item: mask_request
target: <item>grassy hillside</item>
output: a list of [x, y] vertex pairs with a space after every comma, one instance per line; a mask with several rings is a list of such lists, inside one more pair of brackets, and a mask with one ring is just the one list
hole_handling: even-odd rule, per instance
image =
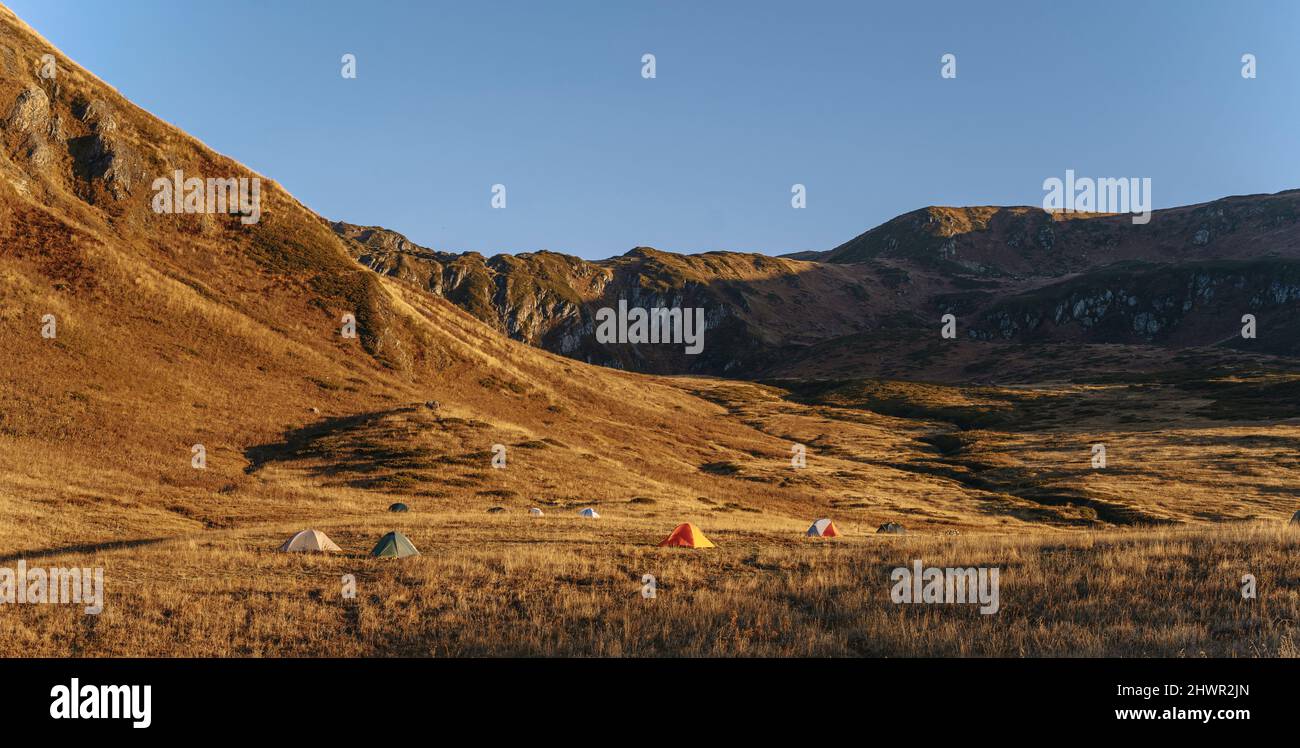
[[[961, 386], [865, 378], [858, 359], [784, 357], [785, 346], [857, 340], [871, 357], [875, 341], [907, 338], [886, 353], [905, 366], [974, 367], [981, 363], [903, 336], [917, 289], [952, 289], [934, 270], [880, 262], [848, 267], [727, 253], [683, 257], [642, 248], [592, 268], [551, 253], [502, 258], [442, 255], [330, 224], [263, 177], [260, 221], [247, 225], [236, 215], [154, 213], [150, 185], [157, 176], [256, 177], [248, 169], [139, 109], [0, 8], [0, 504], [0, 564], [103, 566], [108, 600], [99, 618], [58, 606], [6, 606], [0, 613], [0, 656], [65, 655], [711, 654], [716, 655], [984, 654], [1294, 654], [1298, 537], [1283, 524], [1297, 504], [1295, 383], [1283, 360], [1221, 350], [1225, 370], [1187, 366], [1188, 377], [1157, 379], [1083, 349], [1091, 382]], [[765, 384], [700, 376], [650, 376], [594, 366], [517, 341], [548, 316], [506, 313], [614, 299], [616, 288], [661, 300], [686, 288], [703, 300], [730, 299], [732, 343], [715, 365], [761, 338], [774, 347], [754, 357], [778, 377]], [[993, 619], [953, 607], [898, 608], [887, 602], [887, 569], [918, 559], [1004, 569], [1004, 610]], [[345, 550], [337, 556], [278, 555], [273, 548], [304, 526], [326, 530]], [[653, 545], [682, 521], [694, 522], [719, 545], [708, 551], [657, 550]], [[425, 555], [385, 562], [364, 555], [390, 529], [405, 531]], [[801, 534], [815, 517], [834, 517], [845, 537], [821, 543]], [[1233, 596], [1243, 572], [1260, 578], [1261, 598], [1249, 604]], [[1112, 464], [1097, 471], [1087, 461], [1091, 444], [1106, 443]], [[829, 300], [839, 316], [799, 317], [815, 300]], [[56, 54], [58, 79], [40, 79], [35, 61]], [[640, 597], [642, 574], [660, 580], [659, 598]], [[1005, 359], [1029, 371], [1042, 348]], [[907, 535], [877, 535], [884, 522], [903, 523]], [[342, 596], [342, 575], [356, 577], [357, 597]], [[604, 518], [580, 521], [577, 508], [595, 506]], [[343, 336], [344, 315], [355, 315], [357, 337]], [[492, 466], [496, 445], [506, 447], [506, 467]], [[806, 467], [791, 464], [796, 448], [807, 449]], [[385, 511], [396, 500], [412, 506], [405, 515]]]

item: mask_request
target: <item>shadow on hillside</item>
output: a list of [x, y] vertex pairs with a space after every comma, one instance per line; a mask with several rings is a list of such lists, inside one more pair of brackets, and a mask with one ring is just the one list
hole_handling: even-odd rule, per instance
[[[368, 428], [391, 416], [416, 412], [416, 406], [330, 418], [287, 432], [282, 441], [252, 446], [245, 450], [244, 456], [251, 463], [244, 469], [247, 474], [255, 473], [268, 463], [298, 460], [307, 458], [328, 456], [325, 440], [331, 437]], [[334, 468], [334, 472], [358, 469], [353, 467], [339, 465]], [[381, 458], [385, 455], [372, 454], [371, 457]], [[391, 456], [398, 456], [395, 450]]]
[[56, 548], [22, 551], [0, 555], [0, 563], [5, 563], [74, 554], [85, 554], [134, 548], [157, 544], [172, 538], [159, 537], [155, 538], [115, 541], [110, 541], [101, 543], [72, 545]]
[[[485, 424], [469, 419], [438, 415], [436, 405], [416, 405], [330, 418], [287, 432], [281, 441], [252, 446], [244, 451], [249, 463], [244, 472], [252, 474], [271, 463], [297, 463], [310, 477], [328, 479], [325, 485], [441, 498], [443, 487], [469, 488], [482, 485], [486, 476], [478, 469], [487, 466], [493, 454], [476, 445], [490, 442], [482, 435]], [[514, 445], [526, 449], [549, 448], [547, 441], [537, 441]]]

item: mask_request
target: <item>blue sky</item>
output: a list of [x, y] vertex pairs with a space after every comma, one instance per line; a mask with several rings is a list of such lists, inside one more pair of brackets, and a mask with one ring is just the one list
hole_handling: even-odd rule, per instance
[[[1042, 204], [1042, 180], [1073, 168], [1080, 176], [1151, 177], [1156, 208], [1300, 186], [1300, 3], [1178, 1], [1071, 4], [1052, 2], [654, 2], [433, 2], [369, 0], [231, 0], [203, 3], [168, 0], [4, 0], [16, 13], [69, 55], [141, 106], [280, 183], [312, 209], [329, 218], [388, 227], [432, 248], [490, 254], [548, 249], [600, 259], [642, 244], [679, 252], [732, 250], [770, 253], [830, 248], [900, 213], [931, 204]], [[790, 208], [791, 184], [807, 185], [807, 209]], [[1241, 54], [1257, 55], [1258, 79], [1241, 78]], [[355, 81], [339, 76], [344, 52], [359, 59]], [[957, 79], [940, 78], [940, 57], [957, 55]], [[507, 209], [491, 209], [491, 185], [507, 187]], [[642, 54], [656, 55], [657, 78], [641, 78]]]

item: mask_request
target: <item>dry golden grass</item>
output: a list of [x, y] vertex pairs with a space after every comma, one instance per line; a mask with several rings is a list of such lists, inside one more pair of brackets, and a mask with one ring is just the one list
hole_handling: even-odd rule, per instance
[[[213, 451], [208, 471], [193, 471], [183, 442], [166, 458], [138, 433], [116, 446], [126, 458], [109, 468], [112, 452], [24, 440], [1, 443], [0, 564], [104, 566], [108, 607], [97, 619], [70, 607], [8, 606], [0, 620], [0, 655], [268, 655], [1171, 656], [1293, 656], [1300, 589], [1300, 531], [1283, 525], [1293, 499], [1294, 425], [1264, 422], [1197, 422], [1171, 393], [1146, 399], [1145, 419], [1168, 419], [1168, 429], [1123, 424], [1110, 387], [1066, 387], [1015, 395], [1040, 409], [994, 429], [958, 429], [938, 418], [955, 406], [1010, 410], [989, 392], [912, 392], [913, 418], [877, 414], [869, 404], [794, 403], [780, 388], [687, 377], [664, 382], [573, 366], [580, 375], [666, 389], [673, 416], [643, 418], [635, 429], [612, 422], [616, 408], [583, 430], [559, 415], [545, 428], [463, 405], [405, 404], [352, 416], [311, 415], [304, 429]], [[1001, 612], [984, 617], [969, 606], [897, 606], [888, 601], [888, 571], [914, 559], [936, 566], [993, 566], [1001, 569]], [[272, 552], [292, 531], [321, 528], [347, 551], [339, 556], [305, 556]], [[653, 545], [682, 520], [695, 522], [720, 547], [706, 551], [660, 550]], [[367, 550], [390, 528], [406, 532], [425, 555], [397, 561], [368, 559]], [[801, 537], [809, 521], [831, 515], [847, 536], [832, 541]], [[1088, 446], [1095, 439], [1110, 445], [1110, 466], [1091, 471]], [[807, 469], [792, 469], [786, 448], [796, 441], [809, 446]], [[884, 521], [902, 521], [913, 534], [892, 537], [873, 532]], [[657, 577], [660, 596], [648, 601], [639, 595], [641, 574]], [[490, 443], [508, 446], [508, 468], [492, 470]], [[1258, 578], [1258, 599], [1240, 597], [1243, 574]], [[341, 597], [343, 574], [358, 578], [357, 599]], [[575, 510], [591, 504], [602, 512], [600, 521], [578, 519]], [[398, 499], [415, 508], [409, 515], [384, 511]], [[532, 520], [524, 510], [536, 504], [549, 516]], [[1162, 528], [1143, 526], [1152, 516], [1173, 524]], [[1086, 510], [1104, 500], [1107, 517]]]
[[[232, 217], [154, 214], [145, 177], [159, 174], [246, 175], [248, 170], [145, 113], [62, 56], [57, 88], [12, 61], [37, 59], [51, 46], [0, 8], [0, 34], [13, 55], [0, 61], [0, 111], [24, 92], [48, 88], [49, 122], [4, 122], [0, 135], [0, 564], [103, 565], [109, 598], [100, 617], [57, 606], [0, 606], [0, 655], [1045, 655], [1286, 655], [1295, 653], [1297, 540], [1277, 525], [1296, 508], [1297, 410], [1275, 410], [1289, 383], [1245, 380], [1245, 388], [1125, 385], [952, 388], [860, 381], [838, 390], [629, 374], [586, 365], [511, 341], [442, 299], [359, 267], [324, 221], [264, 179], [262, 223], [246, 228]], [[899, 607], [888, 602], [887, 570], [913, 560], [1002, 567], [1002, 611], [994, 616], [946, 606]], [[112, 132], [115, 166], [136, 168], [134, 190], [84, 176], [66, 142]], [[349, 553], [317, 557], [271, 552], [290, 533], [306, 526], [326, 530]], [[658, 550], [653, 545], [681, 521], [693, 521], [720, 545], [708, 552]], [[383, 531], [407, 531], [424, 556], [379, 562], [364, 555]], [[832, 516], [848, 537], [828, 543], [801, 537], [810, 520]], [[1244, 602], [1236, 591], [1245, 572], [1259, 577], [1260, 598]], [[1088, 447], [1107, 443], [1111, 468], [1090, 471]], [[350, 573], [359, 581], [356, 601], [342, 599], [340, 577]], [[102, 128], [84, 117], [89, 100], [116, 124]], [[642, 573], [659, 578], [658, 598], [639, 596]], [[339, 336], [343, 313], [356, 314], [360, 337]], [[872, 534], [883, 522], [902, 522], [913, 535]], [[506, 470], [490, 467], [494, 443], [508, 447]], [[573, 510], [594, 504], [606, 518], [584, 523]], [[789, 464], [795, 443], [808, 448], [807, 469]], [[191, 468], [193, 444], [207, 447], [207, 468]], [[58, 317], [57, 338], [39, 334], [46, 313]], [[384, 509], [400, 499], [416, 511], [398, 516]], [[551, 516], [531, 521], [523, 512], [535, 504]], [[33, 137], [51, 158], [29, 158]]]
[[[0, 618], [0, 656], [95, 656], [516, 656], [1069, 656], [1271, 657], [1297, 655], [1295, 622], [1300, 611], [1300, 533], [1276, 524], [1133, 532], [1074, 533], [1062, 536], [878, 536], [851, 525], [837, 540], [801, 538], [801, 523], [694, 517], [719, 547], [707, 550], [654, 548], [672, 523], [628, 516], [610, 506], [601, 520], [583, 520], [568, 512], [544, 517], [412, 513], [317, 524], [345, 549], [344, 554], [280, 554], [271, 550], [298, 525], [215, 532], [126, 549], [43, 557], [39, 564], [103, 564], [108, 594], [106, 609], [97, 618], [65, 606], [16, 606]], [[936, 566], [994, 566], [1001, 569], [1000, 612], [983, 616], [970, 605], [896, 605], [889, 600], [889, 571], [915, 559]], [[409, 535], [424, 555], [400, 560], [368, 558], [365, 553], [382, 532], [396, 528]], [[1242, 599], [1241, 578], [1248, 573], [1258, 578], [1258, 599]], [[654, 574], [659, 586], [654, 600], [641, 596], [642, 574]], [[356, 577], [356, 599], [341, 595], [344, 574]]]

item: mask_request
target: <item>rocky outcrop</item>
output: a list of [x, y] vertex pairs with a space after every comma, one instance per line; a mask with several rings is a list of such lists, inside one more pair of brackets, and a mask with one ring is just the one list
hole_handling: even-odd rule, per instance
[[49, 96], [38, 86], [32, 85], [23, 90], [14, 101], [2, 124], [8, 134], [12, 152], [19, 158], [29, 163], [39, 170], [45, 170], [54, 162], [55, 154], [51, 143], [58, 143], [61, 129], [57, 115], [52, 114]]
[[[595, 262], [547, 251], [487, 257], [475, 252], [457, 254], [424, 248], [391, 230], [334, 222], [331, 228], [350, 243], [357, 261], [375, 271], [411, 282], [453, 303], [511, 337], [589, 363], [643, 372], [724, 374], [747, 370], [757, 359], [784, 345], [796, 345], [865, 329], [872, 321], [872, 299], [882, 295], [884, 284], [876, 266], [848, 269], [752, 254], [716, 252], [685, 256], [639, 246], [616, 258]], [[686, 354], [683, 345], [606, 344], [596, 340], [596, 313], [603, 307], [616, 308], [621, 299], [631, 308], [703, 308], [706, 328], [705, 350], [696, 355]], [[802, 316], [800, 310], [811, 311], [821, 308], [822, 313]]]
[[30, 83], [17, 95], [1, 123], [10, 155], [22, 163], [27, 171], [57, 182], [56, 167], [66, 158], [70, 158], [72, 171], [80, 182], [80, 192], [87, 201], [94, 202], [104, 196], [116, 201], [127, 198], [144, 177], [143, 161], [119, 134], [117, 122], [108, 105], [102, 99], [88, 100], [78, 97], [71, 102], [72, 121], [67, 121], [59, 111], [68, 112], [67, 103], [59, 106], [60, 88], [51, 81], [45, 87]]
[[[1163, 344], [1178, 346], [1201, 346], [1241, 340], [1242, 316], [1270, 317], [1268, 324], [1292, 324], [1300, 297], [1300, 260], [1266, 260], [1187, 263], [1183, 265], [1126, 264], [1000, 300], [983, 312], [967, 332], [971, 339], [987, 341], [1012, 340], [1032, 342], [1078, 340], [1096, 343]], [[1296, 345], [1292, 336], [1259, 334], [1255, 341], [1257, 350], [1287, 355]]]
[[68, 140], [68, 150], [72, 154], [77, 172], [91, 188], [92, 196], [101, 188], [116, 201], [128, 196], [144, 176], [140, 158], [118, 133], [118, 124], [108, 104], [101, 100], [89, 100], [79, 99], [73, 103], [73, 114], [90, 130], [88, 134]]
[[[1148, 225], [1134, 225], [1128, 216], [1057, 217], [1035, 208], [928, 208], [901, 216], [812, 261], [720, 252], [684, 256], [643, 247], [597, 263], [551, 252], [492, 256], [429, 250], [385, 229], [334, 223], [334, 231], [348, 240], [358, 261], [377, 272], [400, 277], [446, 299], [514, 338], [589, 363], [645, 372], [759, 376], [789, 355], [816, 348], [821, 356], [837, 357], [835, 340], [870, 334], [882, 356], [934, 337], [942, 314], [954, 314], [965, 340], [986, 343], [1115, 343], [1172, 347], [1246, 346], [1260, 352], [1290, 355], [1300, 346], [1300, 316], [1292, 310], [1300, 292], [1300, 191], [1252, 198], [1228, 198], [1203, 205], [1157, 211]], [[707, 315], [707, 343], [701, 356], [688, 356], [672, 346], [600, 344], [595, 340], [595, 311], [623, 300], [631, 307], [704, 307]], [[1259, 339], [1246, 344], [1238, 333], [1244, 313], [1259, 313]], [[932, 354], [916, 352], [917, 362]]]

